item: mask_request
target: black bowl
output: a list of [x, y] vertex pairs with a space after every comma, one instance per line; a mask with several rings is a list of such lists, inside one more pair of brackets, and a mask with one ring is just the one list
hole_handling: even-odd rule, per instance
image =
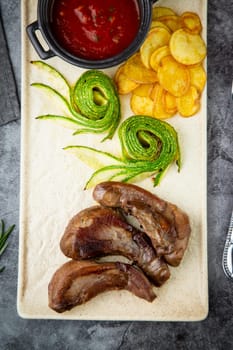
[[[137, 0], [140, 13], [140, 26], [137, 35], [130, 45], [120, 53], [109, 58], [97, 60], [89, 60], [73, 55], [61, 46], [54, 36], [50, 27], [50, 19], [53, 6], [55, 0], [38, 0], [37, 13], [37, 20], [26, 27], [26, 29], [30, 40], [41, 59], [45, 60], [52, 57], [57, 56], [71, 64], [81, 67], [91, 69], [98, 69], [110, 67], [117, 65], [128, 59], [133, 54], [138, 50], [145, 38], [150, 27], [152, 12], [152, 4], [157, 0]], [[48, 50], [44, 48], [37, 35], [37, 31], [40, 31], [48, 46]]]

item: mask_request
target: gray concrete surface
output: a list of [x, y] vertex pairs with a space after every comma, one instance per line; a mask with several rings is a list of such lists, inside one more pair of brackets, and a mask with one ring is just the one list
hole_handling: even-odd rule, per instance
[[[209, 0], [208, 5], [208, 254], [209, 276], [209, 314], [207, 319], [201, 322], [192, 323], [115, 322], [31, 320], [25, 320], [18, 317], [16, 309], [17, 275], [18, 241], [20, 155], [20, 121], [12, 122], [0, 128], [0, 218], [4, 218], [7, 225], [15, 223], [16, 228], [10, 239], [9, 247], [4, 256], [6, 270], [0, 277], [0, 350], [49, 349], [121, 350], [136, 349], [140, 350], [181, 349], [210, 349], [214, 350], [227, 349], [233, 349], [233, 282], [226, 279], [221, 267], [222, 252], [233, 203], [233, 107], [230, 94], [233, 75], [233, 2], [228, 0]], [[19, 92], [21, 80], [20, 71], [20, 0], [0, 0], [0, 5], [7, 37], [10, 54]]]

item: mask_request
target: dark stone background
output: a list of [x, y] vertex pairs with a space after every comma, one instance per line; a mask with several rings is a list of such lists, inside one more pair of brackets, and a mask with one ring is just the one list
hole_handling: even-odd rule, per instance
[[[20, 154], [20, 120], [12, 122], [0, 128], [0, 218], [4, 218], [7, 225], [16, 223], [16, 228], [10, 239], [9, 247], [4, 255], [5, 271], [0, 277], [0, 349], [6, 350], [43, 349], [56, 349], [115, 350], [138, 349], [143, 350], [158, 349], [206, 349], [233, 349], [233, 282], [226, 279], [222, 269], [222, 253], [227, 230], [233, 205], [233, 160], [232, 156], [233, 146], [233, 105], [231, 99], [231, 87], [233, 76], [233, 0], [209, 0], [208, 5], [208, 255], [209, 277], [209, 315], [207, 319], [201, 322], [184, 323], [140, 322], [115, 322], [32, 320], [25, 320], [18, 317], [16, 309], [18, 241]], [[20, 0], [0, 0], [0, 7], [19, 94], [21, 81], [20, 64], [21, 47], [20, 40]]]

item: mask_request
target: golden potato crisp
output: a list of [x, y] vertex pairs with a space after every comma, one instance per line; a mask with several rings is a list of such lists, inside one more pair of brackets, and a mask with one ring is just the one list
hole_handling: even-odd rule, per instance
[[192, 12], [184, 12], [181, 16], [182, 26], [186, 31], [192, 34], [200, 34], [202, 30], [202, 26], [201, 21], [199, 17], [196, 13]]
[[207, 51], [205, 43], [199, 34], [192, 34], [188, 33], [185, 29], [179, 29], [172, 34], [171, 39], [169, 45], [172, 56], [179, 62], [186, 65], [191, 65], [196, 64], [202, 61], [206, 56]]
[[151, 23], [150, 29], [152, 29], [156, 27], [160, 27], [164, 28], [170, 32], [171, 32], [171, 31], [167, 25], [157, 20], [153, 20]]
[[161, 60], [165, 57], [169, 55], [170, 55], [170, 50], [168, 45], [166, 45], [164, 46], [159, 48], [155, 50], [152, 54], [150, 58], [150, 65], [153, 70], [157, 71], [159, 67]]
[[153, 88], [154, 85], [152, 84], [143, 84], [139, 85], [136, 89], [134, 89], [133, 93], [138, 96], [145, 97], [149, 97]]
[[176, 14], [171, 8], [165, 7], [154, 7], [152, 11], [152, 19], [154, 20], [158, 18], [159, 17], [172, 15], [176, 15]]
[[156, 83], [151, 94], [152, 99], [153, 97], [154, 103], [153, 112], [152, 116], [159, 119], [167, 119], [173, 116], [174, 115], [173, 111], [172, 113], [167, 112], [165, 108], [165, 100], [166, 92], [162, 87], [161, 85], [157, 84]]
[[125, 63], [124, 73], [128, 79], [135, 81], [137, 83], [141, 84], [145, 84], [152, 83], [158, 81], [157, 73], [151, 69], [149, 69], [142, 63], [141, 58], [139, 53], [138, 53], [134, 55]]
[[114, 78], [117, 89], [119, 94], [127, 94], [129, 93], [136, 88], [139, 84], [132, 80], [128, 79], [126, 75], [124, 74], [124, 70], [125, 66], [123, 65], [119, 67], [116, 73]]
[[190, 117], [192, 116], [199, 111], [200, 107], [200, 96], [197, 90], [194, 86], [191, 86], [187, 93], [184, 96], [177, 98], [177, 105], [178, 111], [182, 117]]
[[141, 59], [144, 65], [148, 68], [150, 68], [150, 58], [153, 52], [157, 49], [168, 44], [170, 39], [171, 35], [167, 29], [159, 27], [154, 27], [149, 33], [147, 37], [142, 45], [140, 49], [141, 57]]
[[152, 113], [154, 104], [153, 100], [149, 97], [146, 97], [138, 96], [133, 93], [132, 94], [130, 104], [131, 109], [135, 115], [145, 115], [152, 116]]
[[158, 18], [158, 22], [159, 21], [163, 23], [173, 32], [181, 28], [182, 26], [181, 18], [179, 16], [173, 15], [169, 15], [171, 16], [163, 16]]
[[158, 77], [160, 85], [167, 91], [171, 93], [173, 95], [177, 97], [179, 97], [183, 95], [188, 91], [190, 84], [190, 76], [188, 68], [178, 62], [171, 56], [166, 56], [161, 60], [161, 64], [158, 69]]
[[205, 86], [207, 78], [206, 73], [202, 65], [196, 65], [198, 66], [191, 67], [189, 68], [190, 76], [190, 81], [191, 85], [195, 86], [199, 92], [200, 93], [202, 92]]

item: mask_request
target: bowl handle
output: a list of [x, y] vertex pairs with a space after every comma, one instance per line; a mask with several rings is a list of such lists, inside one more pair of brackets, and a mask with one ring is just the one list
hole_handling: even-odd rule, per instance
[[40, 57], [42, 59], [47, 59], [56, 55], [54, 53], [51, 49], [47, 50], [44, 49], [37, 36], [36, 31], [39, 30], [38, 21], [36, 21], [27, 26], [26, 30], [29, 38], [33, 46]]

